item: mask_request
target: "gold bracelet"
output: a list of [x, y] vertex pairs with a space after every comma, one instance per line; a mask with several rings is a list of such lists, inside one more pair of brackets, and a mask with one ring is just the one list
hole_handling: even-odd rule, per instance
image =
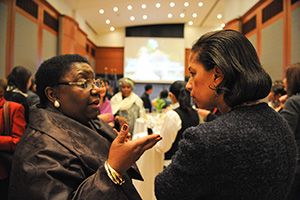
[[104, 165], [106, 172], [108, 176], [114, 184], [121, 185], [125, 182], [125, 181], [122, 176], [123, 175], [121, 175], [115, 170], [111, 167], [107, 161], [106, 160]]

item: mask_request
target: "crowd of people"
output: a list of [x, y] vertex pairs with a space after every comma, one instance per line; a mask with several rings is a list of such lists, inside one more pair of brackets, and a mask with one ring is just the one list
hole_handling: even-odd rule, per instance
[[[145, 92], [139, 95], [134, 92], [135, 82], [126, 76], [118, 81], [119, 93], [110, 94], [109, 81], [96, 76], [88, 61], [80, 55], [59, 55], [44, 61], [38, 68], [34, 75], [24, 66], [15, 66], [5, 79], [0, 79], [0, 190], [1, 199], [39, 199], [142, 199], [132, 183], [132, 179], [143, 180], [136, 163], [145, 151], [153, 147], [165, 156], [164, 170], [155, 178], [155, 194], [157, 199], [259, 199], [263, 200], [288, 199], [293, 200], [300, 199], [300, 156], [296, 153], [300, 151], [300, 62], [287, 67], [284, 81], [277, 80], [272, 83], [271, 78], [262, 67], [254, 48], [247, 38], [237, 31], [223, 30], [204, 34], [192, 46], [188, 70], [190, 75], [188, 82], [178, 80], [172, 83], [168, 89], [164, 88], [156, 99], [151, 98], [154, 88], [152, 84], [145, 84]], [[159, 131], [134, 140], [131, 138], [136, 120], [152, 112], [164, 113], [162, 125]], [[267, 98], [268, 104], [262, 101]]]

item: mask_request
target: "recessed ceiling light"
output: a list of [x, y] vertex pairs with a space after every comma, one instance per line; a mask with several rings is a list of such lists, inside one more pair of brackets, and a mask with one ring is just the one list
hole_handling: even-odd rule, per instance
[[147, 15], [143, 15], [142, 18], [145, 20], [148, 18]]
[[225, 27], [225, 23], [222, 23], [221, 26], [223, 29]]
[[146, 9], [147, 5], [146, 7], [146, 4], [142, 4], [141, 7], [142, 9]]
[[184, 13], [180, 13], [180, 18], [184, 18], [185, 16], [185, 14]]
[[217, 17], [217, 19], [221, 19], [222, 18], [222, 14], [218, 14]]
[[128, 5], [127, 8], [128, 10], [132, 10], [133, 6], [132, 8], [132, 5]]
[[161, 4], [160, 3], [156, 3], [155, 7], [156, 6], [158, 8], [160, 8]]
[[114, 31], [116, 29], [113, 27], [114, 26], [110, 27], [110, 31]]
[[106, 21], [106, 24], [110, 24], [110, 20], [108, 18]]
[[175, 3], [174, 2], [170, 2], [169, 6], [170, 4], [170, 7], [174, 7], [175, 5]]
[[100, 14], [104, 14], [104, 9], [100, 9], [99, 12]]
[[200, 7], [204, 6], [203, 5], [203, 2], [199, 2], [198, 5]]
[[173, 16], [170, 12], [168, 15], [168, 18], [172, 18]]
[[189, 21], [188, 23], [189, 25], [193, 25], [193, 21]]
[[197, 16], [197, 13], [193, 13], [192, 16], [194, 18], [198, 17]]
[[185, 7], [188, 7], [189, 5], [188, 1], [187, 3], [186, 1], [184, 4]]
[[132, 15], [130, 18], [131, 21], [134, 21], [135, 19], [134, 15], [133, 17]]
[[113, 11], [116, 12], [118, 11], [118, 7], [113, 7]]

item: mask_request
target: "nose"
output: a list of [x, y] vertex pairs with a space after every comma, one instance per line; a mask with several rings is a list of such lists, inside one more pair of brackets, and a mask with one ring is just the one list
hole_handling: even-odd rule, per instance
[[190, 93], [192, 89], [192, 83], [191, 85], [190, 77], [186, 85], [186, 91], [187, 89]]

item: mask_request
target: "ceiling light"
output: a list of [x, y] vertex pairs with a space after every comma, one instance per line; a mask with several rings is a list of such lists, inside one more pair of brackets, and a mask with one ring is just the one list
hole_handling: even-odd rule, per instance
[[197, 13], [193, 13], [192, 16], [194, 18], [198, 17], [197, 16]]
[[189, 21], [188, 23], [189, 25], [193, 25], [193, 21]]
[[200, 7], [204, 6], [203, 5], [203, 2], [199, 2], [198, 5]]
[[133, 6], [132, 8], [132, 5], [128, 5], [127, 8], [128, 10], [132, 10]]
[[116, 12], [118, 11], [118, 7], [113, 7], [113, 11]]
[[188, 7], [189, 5], [188, 1], [187, 3], [186, 1], [184, 4], [185, 7]]
[[141, 7], [142, 9], [146, 9], [147, 5], [146, 7], [146, 4], [142, 4]]
[[158, 8], [160, 8], [161, 4], [160, 3], [156, 3], [155, 7], [156, 6]]
[[143, 15], [142, 17], [145, 21], [147, 19], [147, 15]]
[[221, 19], [222, 18], [222, 14], [218, 14], [217, 17], [217, 19]]
[[104, 9], [100, 9], [99, 12], [100, 14], [104, 14]]
[[185, 16], [185, 14], [184, 13], [180, 13], [180, 18], [184, 18]]
[[174, 2], [170, 2], [169, 6], [170, 4], [170, 7], [174, 7], [175, 5], [175, 3]]
[[106, 24], [110, 24], [110, 20], [108, 18], [106, 21]]
[[115, 31], [115, 29], [112, 25], [112, 27], [110, 27], [110, 31]]
[[225, 27], [225, 23], [222, 23], [221, 26], [223, 29]]
[[133, 17], [132, 15], [130, 18], [131, 21], [134, 21], [135, 19], [134, 15]]
[[172, 18], [173, 16], [170, 12], [168, 15], [168, 18]]

